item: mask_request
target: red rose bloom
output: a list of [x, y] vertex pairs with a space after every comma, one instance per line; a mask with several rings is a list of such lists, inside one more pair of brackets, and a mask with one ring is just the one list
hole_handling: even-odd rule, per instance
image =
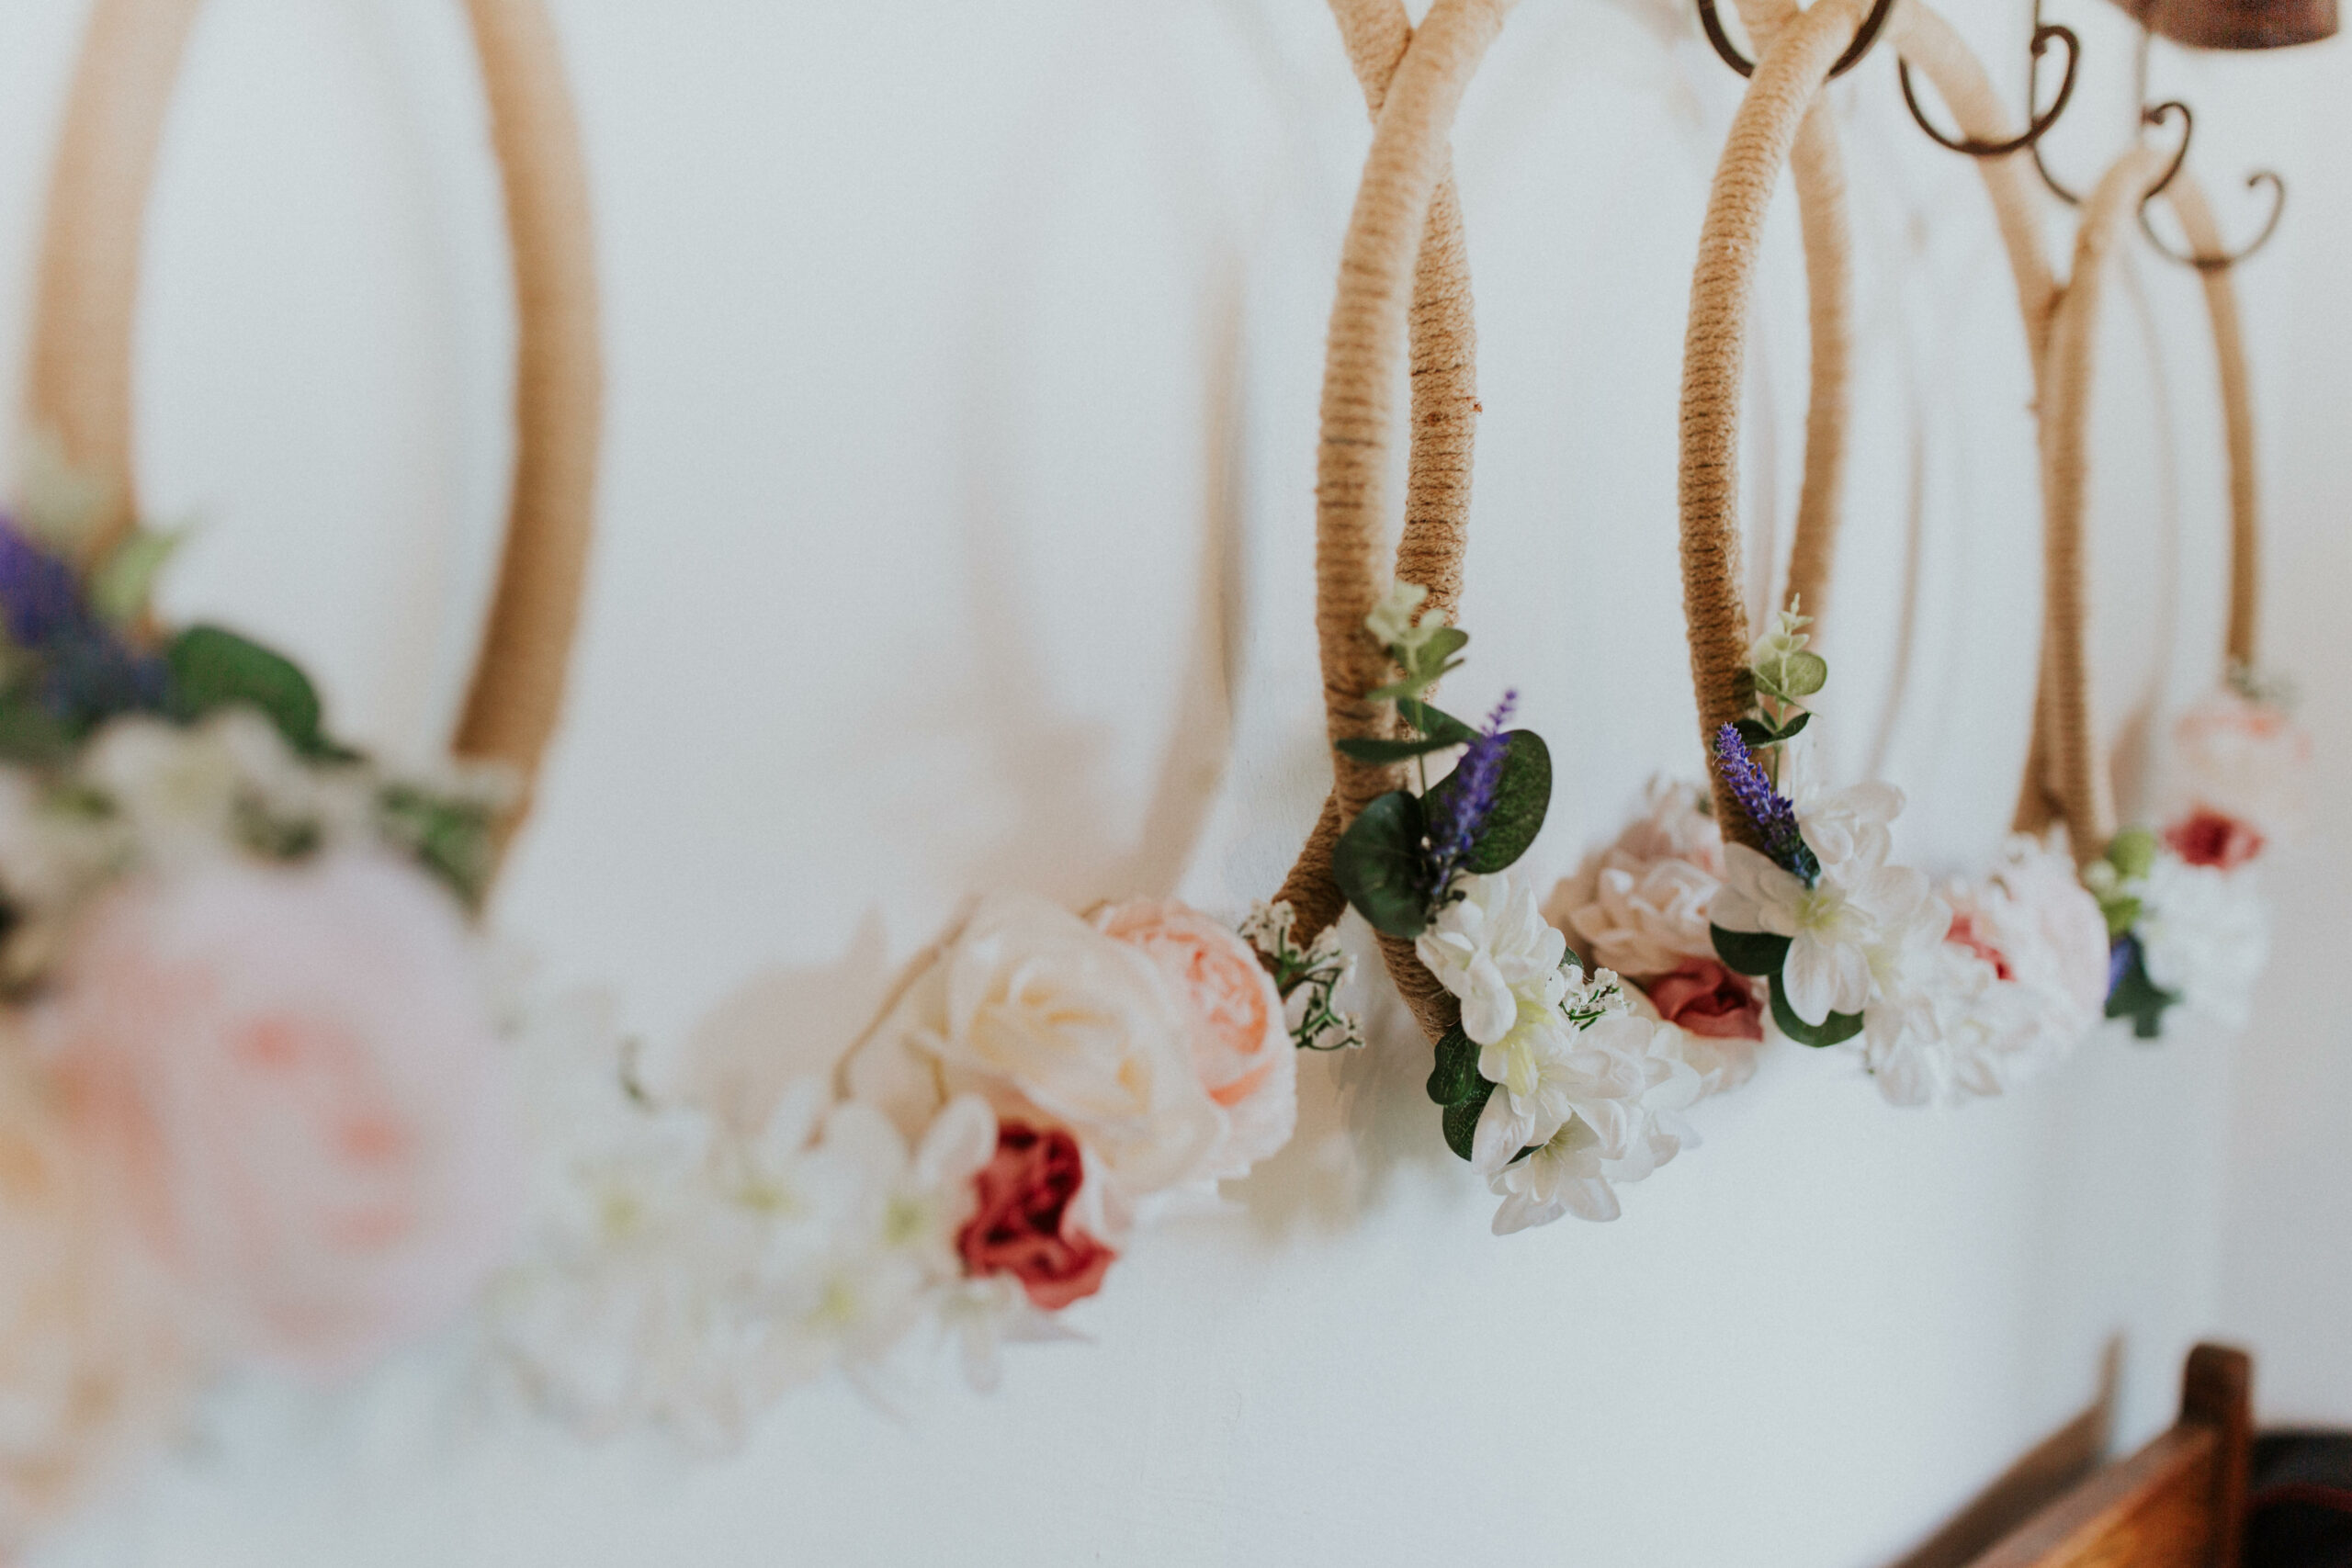
[[1085, 1177], [1078, 1143], [1066, 1132], [1006, 1122], [1000, 1124], [996, 1154], [973, 1179], [977, 1202], [974, 1216], [958, 1235], [958, 1248], [968, 1274], [1010, 1273], [1020, 1281], [1033, 1304], [1055, 1311], [1096, 1292], [1115, 1255], [1110, 1248], [1069, 1223], [1067, 1212]]
[[2194, 814], [2169, 828], [2164, 836], [2167, 846], [2188, 864], [2233, 870], [2256, 857], [2266, 845], [2265, 836], [2248, 823], [2201, 807]]
[[1670, 973], [1646, 982], [1644, 987], [1661, 1017], [1693, 1034], [1713, 1038], [1762, 1041], [1761, 1008], [1751, 984], [1713, 960], [1692, 959]]

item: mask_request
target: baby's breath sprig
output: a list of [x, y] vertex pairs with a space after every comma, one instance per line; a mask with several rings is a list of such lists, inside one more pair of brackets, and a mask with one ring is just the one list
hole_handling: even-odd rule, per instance
[[1287, 1025], [1297, 1048], [1325, 1052], [1360, 1048], [1366, 1043], [1359, 1021], [1334, 1004], [1335, 993], [1352, 973], [1353, 959], [1341, 949], [1335, 931], [1327, 928], [1309, 946], [1299, 948], [1294, 935], [1295, 914], [1288, 901], [1255, 903], [1238, 931], [1261, 956], [1285, 1005]]

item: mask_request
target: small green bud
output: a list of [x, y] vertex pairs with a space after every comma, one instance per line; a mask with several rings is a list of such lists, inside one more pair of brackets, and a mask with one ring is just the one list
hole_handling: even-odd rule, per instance
[[2131, 881], [2145, 877], [2153, 867], [2157, 848], [2157, 840], [2154, 833], [2143, 828], [2132, 828], [2118, 832], [2108, 846], [2106, 858], [2124, 881]]

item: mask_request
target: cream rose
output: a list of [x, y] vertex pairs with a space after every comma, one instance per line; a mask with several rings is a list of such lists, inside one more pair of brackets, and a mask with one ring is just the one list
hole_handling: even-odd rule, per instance
[[1288, 1142], [1296, 1122], [1296, 1055], [1279, 993], [1251, 948], [1236, 932], [1180, 901], [1146, 899], [1105, 907], [1093, 917], [1098, 929], [1149, 956], [1186, 1008], [1193, 1063], [1203, 1087], [1227, 1118], [1223, 1134], [1206, 1160], [1207, 1170], [1217, 1179], [1238, 1178]]
[[131, 883], [95, 906], [65, 952], [57, 990], [32, 1021], [85, 1135], [122, 1175], [143, 1236], [188, 1292], [195, 1324], [229, 1351], [321, 1375], [351, 1370], [454, 1313], [504, 1253], [520, 1211], [524, 1173], [515, 1099], [458, 909], [417, 871], [374, 854], [338, 854], [294, 870], [221, 861], [182, 878]]
[[[893, 1036], [944, 1066], [951, 1087], [979, 1089], [1005, 1117], [1065, 1124], [1127, 1198], [1140, 1197], [1199, 1177], [1227, 1122], [1193, 1065], [1192, 1020], [1151, 957], [1051, 903], [1027, 895], [995, 895], [984, 900], [936, 965], [910, 991], [895, 1021], [876, 1042], [877, 1059], [889, 1060]], [[1092, 1226], [1097, 1235], [1117, 1230], [1115, 1219]], [[882, 1097], [894, 1107], [904, 1095], [894, 1091]]]

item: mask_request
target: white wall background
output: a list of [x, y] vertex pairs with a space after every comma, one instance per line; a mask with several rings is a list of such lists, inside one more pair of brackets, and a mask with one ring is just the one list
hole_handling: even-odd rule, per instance
[[[1182, 893], [1229, 911], [1276, 885], [1325, 779], [1309, 616], [1313, 416], [1331, 271], [1367, 130], [1329, 19], [1315, 0], [557, 0], [595, 176], [612, 379], [601, 541], [567, 729], [499, 914], [559, 975], [608, 980], [656, 1042], [679, 1043], [722, 1004], [793, 1009], [812, 1054], [836, 1048], [866, 986], [977, 886], [1011, 882], [1081, 900], [1160, 875], [1188, 773], [1219, 782]], [[2352, 1348], [2341, 1343], [2352, 1066], [2334, 1008], [2352, 840], [2334, 823], [2276, 874], [2282, 933], [2257, 1028], [2144, 1049], [2106, 1035], [2027, 1095], [1948, 1115], [1890, 1111], [1842, 1055], [1777, 1047], [1750, 1088], [1700, 1112], [1707, 1145], [1631, 1192], [1622, 1222], [1490, 1239], [1487, 1198], [1437, 1140], [1420, 1044], [1393, 1015], [1363, 1056], [1306, 1065], [1301, 1138], [1218, 1219], [1160, 1233], [1082, 1313], [1096, 1345], [1021, 1352], [994, 1399], [933, 1379], [888, 1411], [840, 1386], [794, 1399], [738, 1458], [693, 1462], [656, 1440], [589, 1449], [520, 1412], [465, 1397], [454, 1337], [342, 1394], [244, 1382], [139, 1492], [53, 1544], [53, 1564], [1381, 1563], [1465, 1555], [1608, 1564], [1865, 1565], [1890, 1560], [2095, 1391], [2103, 1347], [2123, 1346], [2122, 1441], [2165, 1424], [2186, 1345], [2219, 1329], [2252, 1344], [2267, 1415], [2352, 1420]], [[451, 707], [502, 494], [510, 322], [477, 89], [447, 0], [213, 0], [196, 37], [154, 204], [139, 360], [142, 479], [156, 511], [204, 521], [171, 603], [243, 619], [322, 671], [345, 727], [395, 750], [427, 750]], [[1516, 684], [1563, 768], [1537, 870], [1551, 875], [1619, 823], [1647, 773], [1695, 768], [1672, 542], [1675, 403], [1687, 279], [1708, 171], [1738, 88], [1665, 0], [1524, 0], [1472, 95], [1456, 138], [1485, 347], [1464, 707]], [[1834, 660], [1834, 755], [1911, 792], [1905, 848], [1927, 864], [1981, 856], [2004, 826], [2022, 755], [2039, 588], [2028, 376], [2006, 268], [1973, 170], [1910, 129], [1884, 58], [1841, 84], [1862, 254], [1859, 420]], [[2336, 600], [2352, 570], [2342, 379], [2352, 328], [2334, 265], [2352, 239], [2352, 160], [2337, 122], [2352, 58], [2329, 47], [2250, 62], [2158, 54], [2156, 85], [2194, 97], [2200, 168], [2238, 229], [2237, 169], [2275, 161], [2296, 191], [2278, 244], [2246, 271], [2274, 545], [2269, 654], [2302, 677], [2340, 809], [2352, 649]], [[2209, 340], [2191, 276], [2140, 254], [2112, 312], [2097, 441], [2102, 705], [2119, 731], [2196, 694], [2216, 658], [2223, 495]], [[20, 362], [35, 224], [81, 4], [14, 0], [0, 12], [0, 353]], [[1793, 222], [1780, 215], [1751, 414], [1757, 547], [1786, 542], [1806, 357]], [[2091, 54], [2053, 160], [2084, 184], [2129, 131], [2129, 31], [2092, 0], [2052, 0]], [[2022, 85], [2024, 6], [1975, 2], [1955, 17], [2006, 83]], [[1229, 758], [1200, 699], [1220, 658], [1235, 678]]]

